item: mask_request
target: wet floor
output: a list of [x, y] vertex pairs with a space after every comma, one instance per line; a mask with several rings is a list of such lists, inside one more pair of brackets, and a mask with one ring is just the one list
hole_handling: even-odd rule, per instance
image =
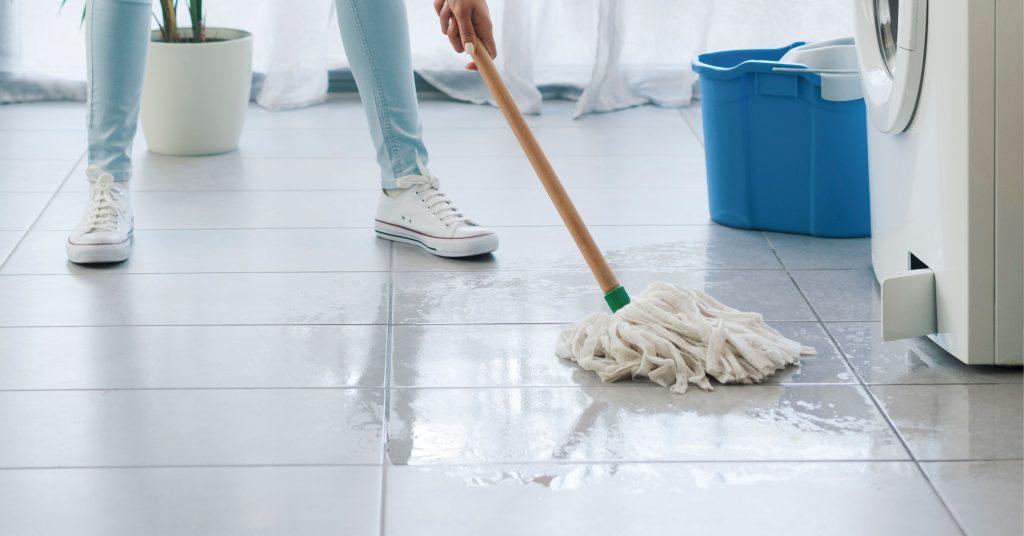
[[560, 328], [604, 307], [600, 294], [497, 110], [426, 97], [421, 108], [431, 166], [465, 214], [499, 231], [501, 246], [495, 255], [455, 262], [375, 239], [376, 165], [359, 101], [343, 95], [315, 108], [279, 113], [252, 108], [240, 151], [199, 159], [150, 155], [139, 138], [133, 187], [137, 221], [133, 258], [120, 266], [80, 267], [66, 263], [63, 240], [85, 203], [83, 105], [62, 103], [0, 106], [0, 534], [446, 534], [1021, 534], [1022, 530], [1022, 378], [1020, 369], [964, 366], [926, 339], [883, 344], [868, 239], [828, 240], [724, 228], [708, 221], [699, 111], [644, 108], [571, 120], [571, 103], [554, 102], [530, 122], [611, 262], [634, 294], [658, 279], [697, 287], [738, 308], [760, 312], [772, 326], [818, 351], [760, 386], [726, 386], [676, 396], [653, 384], [606, 384], [552, 355]]

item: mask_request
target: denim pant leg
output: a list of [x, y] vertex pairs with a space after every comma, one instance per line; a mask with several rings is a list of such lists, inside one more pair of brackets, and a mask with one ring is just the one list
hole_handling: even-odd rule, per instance
[[132, 144], [136, 131], [148, 44], [150, 36], [151, 0], [88, 0], [86, 15], [88, 130], [88, 162], [110, 172], [116, 180], [128, 180], [131, 176], [131, 160]]
[[403, 0], [336, 0], [337, 9], [342, 40], [368, 119], [372, 138], [381, 170], [382, 188], [394, 188], [397, 177], [420, 174], [417, 162], [427, 163], [428, 157], [422, 138], [415, 87], [405, 5]]

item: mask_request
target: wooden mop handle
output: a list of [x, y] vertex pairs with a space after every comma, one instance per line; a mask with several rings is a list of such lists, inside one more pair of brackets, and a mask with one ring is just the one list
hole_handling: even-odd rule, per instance
[[608, 294], [621, 287], [619, 282], [596, 244], [547, 158], [534, 136], [494, 65], [486, 48], [477, 38], [467, 48], [479, 70], [486, 84], [515, 135], [558, 212], [603, 291]]

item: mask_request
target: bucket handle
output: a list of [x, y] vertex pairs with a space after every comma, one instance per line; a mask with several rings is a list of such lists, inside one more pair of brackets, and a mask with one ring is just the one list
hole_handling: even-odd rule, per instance
[[774, 67], [773, 72], [799, 73], [822, 74], [857, 74], [860, 72], [856, 69], [815, 69], [807, 68], [785, 67]]

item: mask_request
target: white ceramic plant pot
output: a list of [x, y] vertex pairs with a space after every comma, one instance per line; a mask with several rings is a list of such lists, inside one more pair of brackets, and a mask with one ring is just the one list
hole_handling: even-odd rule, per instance
[[[245, 31], [221, 28], [206, 28], [206, 35], [210, 42], [198, 43], [168, 43], [160, 41], [160, 31], [154, 31], [149, 51], [141, 104], [142, 125], [149, 151], [171, 155], [204, 155], [226, 152], [238, 147], [251, 90], [252, 35]], [[191, 37], [191, 29], [180, 29], [183, 37]]]

